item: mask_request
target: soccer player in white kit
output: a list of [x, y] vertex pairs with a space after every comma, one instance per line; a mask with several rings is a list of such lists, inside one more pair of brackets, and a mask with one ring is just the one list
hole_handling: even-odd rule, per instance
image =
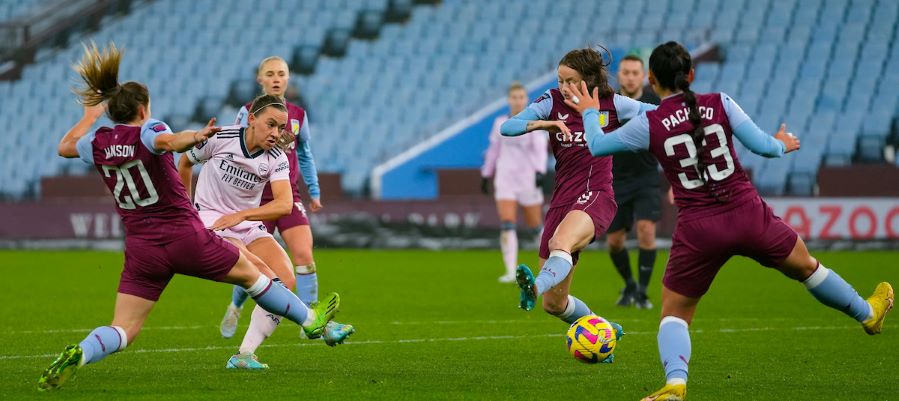
[[[499, 281], [505, 283], [514, 282], [518, 253], [518, 241], [516, 229], [517, 218], [516, 213], [518, 204], [523, 208], [525, 221], [535, 238], [539, 238], [541, 229], [542, 209], [544, 199], [541, 182], [546, 170], [548, 155], [548, 137], [546, 133], [514, 137], [505, 137], [500, 134], [500, 126], [510, 117], [502, 114], [494, 122], [489, 139], [489, 146], [485, 155], [485, 161], [481, 169], [482, 183], [482, 192], [488, 193], [487, 183], [489, 177], [493, 177], [494, 191], [500, 222], [500, 244], [506, 273], [499, 277]], [[516, 81], [508, 88], [507, 95], [511, 115], [516, 115], [526, 107], [529, 99], [525, 87]]]
[[[286, 107], [278, 97], [263, 95], [254, 100], [247, 129], [237, 126], [223, 127], [218, 135], [190, 149], [179, 162], [179, 173], [186, 188], [190, 188], [193, 165], [203, 163], [198, 182], [194, 202], [203, 224], [234, 244], [254, 255], [275, 255], [262, 260], [257, 257], [251, 258], [257, 265], [268, 266], [289, 288], [295, 285], [288, 256], [266, 229], [262, 221], [277, 218], [291, 212], [293, 205], [289, 176], [289, 163], [285, 154], [278, 146], [281, 135], [287, 124]], [[266, 369], [267, 365], [258, 362], [254, 353], [264, 339], [270, 336], [282, 318], [265, 311], [257, 306], [253, 312], [250, 325], [238, 352], [226, 364], [227, 368]], [[275, 200], [259, 207], [263, 188], [270, 181]], [[330, 294], [320, 305], [325, 309], [333, 307], [339, 300], [337, 294]], [[317, 335], [307, 333], [311, 338]]]

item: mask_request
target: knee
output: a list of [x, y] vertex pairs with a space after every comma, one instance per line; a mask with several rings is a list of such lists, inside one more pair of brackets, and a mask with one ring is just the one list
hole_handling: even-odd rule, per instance
[[619, 252], [625, 248], [625, 231], [621, 231], [607, 234], [607, 244], [611, 252]]
[[638, 241], [641, 248], [646, 249], [650, 249], [655, 248], [655, 223], [650, 221], [643, 220], [638, 222], [637, 227]]
[[557, 235], [553, 235], [548, 242], [548, 246], [550, 250], [560, 250], [564, 251], [568, 253], [572, 253], [573, 241], [567, 238], [561, 237]]
[[296, 265], [307, 266], [314, 262], [313, 255], [311, 247], [305, 247], [305, 246], [293, 251], [292, 250], [294, 262]]

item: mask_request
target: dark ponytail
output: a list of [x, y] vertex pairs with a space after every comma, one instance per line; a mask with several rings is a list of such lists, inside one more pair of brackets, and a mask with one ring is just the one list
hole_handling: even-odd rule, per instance
[[691, 134], [697, 153], [697, 159], [696, 170], [702, 182], [706, 184], [705, 165], [701, 159], [704, 152], [704, 130], [702, 125], [695, 94], [690, 88], [688, 77], [692, 67], [692, 59], [687, 49], [675, 41], [669, 41], [655, 48], [650, 57], [650, 69], [659, 85], [669, 90], [682, 92], [685, 102], [689, 109], [688, 118], [694, 128]]
[[131, 81], [123, 84], [118, 83], [118, 72], [122, 54], [112, 42], [101, 52], [93, 42], [84, 45], [85, 52], [80, 63], [74, 66], [84, 82], [85, 86], [74, 91], [79, 95], [81, 103], [88, 106], [95, 106], [105, 101], [108, 115], [113, 122], [120, 123], [127, 123], [135, 120], [138, 116], [138, 106], [142, 105], [146, 108], [149, 104], [149, 94], [147, 88], [143, 84]]

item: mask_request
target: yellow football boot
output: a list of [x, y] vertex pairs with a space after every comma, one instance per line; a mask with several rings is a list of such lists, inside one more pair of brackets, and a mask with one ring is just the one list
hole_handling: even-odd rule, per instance
[[884, 319], [887, 313], [892, 309], [894, 302], [894, 293], [890, 284], [886, 282], [879, 283], [874, 292], [866, 301], [871, 305], [873, 312], [873, 316], [862, 323], [864, 330], [870, 335], [880, 334], [882, 328]]

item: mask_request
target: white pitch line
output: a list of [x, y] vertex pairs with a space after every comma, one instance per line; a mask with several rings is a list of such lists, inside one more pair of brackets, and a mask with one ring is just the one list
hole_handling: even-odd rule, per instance
[[[557, 337], [561, 337], [562, 333], [554, 333], [550, 334], [511, 336], [513, 335], [428, 338], [405, 339], [391, 340], [378, 340], [348, 341], [342, 346], [355, 345], [424, 343], [445, 342], [478, 341]], [[788, 328], [776, 327], [757, 327], [753, 328], [706, 330], [701, 329], [691, 330], [691, 333], [699, 334], [708, 333], [734, 333], [768, 331], [784, 331], [851, 330], [854, 326], [801, 326]], [[223, 350], [229, 349], [233, 350], [237, 347], [233, 344], [225, 346], [190, 347], [182, 348], [140, 349], [128, 352], [133, 353], [156, 353], [189, 352]], [[0, 360], [32, 359], [39, 358], [50, 358], [58, 354], [39, 354], [37, 355], [0, 355]], [[261, 347], [272, 348], [318, 346], [322, 346], [318, 341], [292, 344], [265, 344]], [[626, 335], [643, 335], [656, 334], [655, 331], [638, 331], [634, 332], [626, 332]]]

